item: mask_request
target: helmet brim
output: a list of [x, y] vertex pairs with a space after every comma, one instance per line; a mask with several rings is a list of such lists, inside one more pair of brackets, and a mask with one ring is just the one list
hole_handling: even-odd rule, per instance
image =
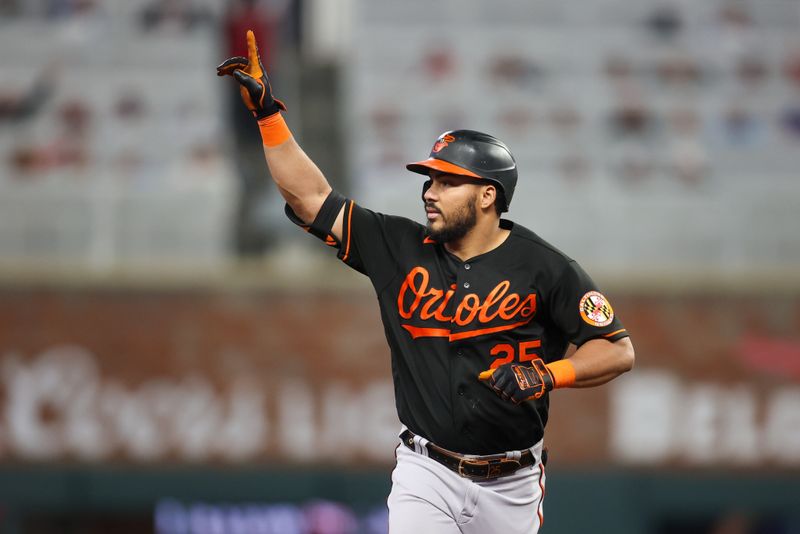
[[481, 176], [467, 169], [446, 161], [434, 158], [428, 158], [428, 159], [412, 163], [406, 165], [407, 170], [424, 175], [429, 175], [431, 170], [435, 170], [449, 174], [461, 175], [481, 179]]

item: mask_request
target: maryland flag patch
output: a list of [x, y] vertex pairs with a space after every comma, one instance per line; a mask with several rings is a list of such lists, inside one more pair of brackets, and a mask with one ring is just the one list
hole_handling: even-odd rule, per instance
[[612, 308], [605, 296], [596, 291], [588, 291], [581, 299], [579, 305], [580, 315], [585, 322], [593, 326], [602, 327], [609, 325], [614, 320], [614, 313]]

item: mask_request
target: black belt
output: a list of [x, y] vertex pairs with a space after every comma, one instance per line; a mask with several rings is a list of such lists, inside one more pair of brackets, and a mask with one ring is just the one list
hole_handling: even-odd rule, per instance
[[[488, 480], [510, 475], [521, 469], [535, 464], [536, 459], [530, 450], [524, 450], [518, 460], [507, 457], [504, 453], [500, 454], [481, 456], [466, 456], [450, 451], [432, 443], [428, 442], [425, 446], [428, 452], [427, 456], [463, 477], [475, 480]], [[415, 434], [408, 430], [404, 430], [400, 435], [403, 444], [414, 451]]]

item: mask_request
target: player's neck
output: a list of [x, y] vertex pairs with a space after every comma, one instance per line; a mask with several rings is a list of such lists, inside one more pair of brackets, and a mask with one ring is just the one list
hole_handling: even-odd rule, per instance
[[495, 218], [480, 220], [462, 239], [450, 241], [443, 244], [446, 250], [463, 261], [486, 253], [500, 246], [506, 239], [511, 231], [499, 227], [499, 219]]

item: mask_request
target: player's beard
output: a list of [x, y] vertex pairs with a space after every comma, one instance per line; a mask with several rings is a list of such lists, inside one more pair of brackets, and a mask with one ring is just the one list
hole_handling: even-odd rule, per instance
[[428, 221], [427, 227], [429, 237], [439, 243], [446, 243], [459, 240], [466, 236], [468, 232], [474, 228], [477, 222], [477, 210], [474, 197], [465, 202], [446, 217], [440, 212], [440, 220], [442, 224], [436, 229], [433, 228], [432, 221]]

